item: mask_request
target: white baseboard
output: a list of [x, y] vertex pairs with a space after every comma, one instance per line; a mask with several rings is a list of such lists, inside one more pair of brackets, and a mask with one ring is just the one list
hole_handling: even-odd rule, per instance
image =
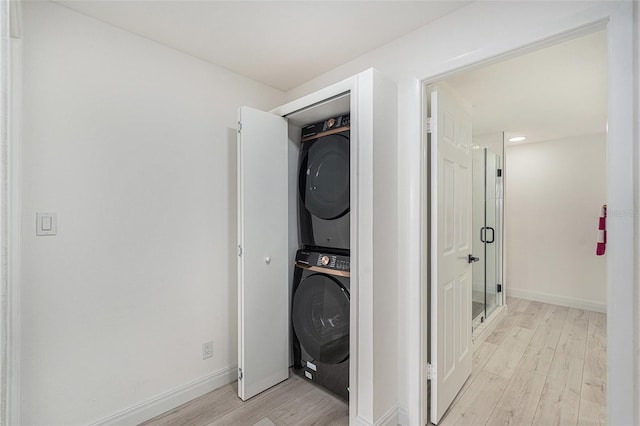
[[369, 422], [369, 421], [358, 416], [355, 421], [356, 425], [357, 426], [373, 426], [373, 423]]
[[508, 286], [506, 289], [508, 296], [518, 298], [557, 305], [580, 309], [597, 312], [606, 313], [607, 308], [606, 304], [598, 303], [593, 301], [581, 299], [564, 297], [550, 294], [516, 289]]
[[399, 426], [399, 417], [400, 411], [397, 405], [392, 406], [377, 422], [373, 423], [367, 420], [360, 417], [356, 417], [356, 426]]
[[220, 387], [230, 383], [237, 379], [237, 366], [233, 365], [228, 367], [174, 389], [107, 417], [92, 424], [91, 426], [111, 426], [115, 425], [122, 426], [134, 426], [172, 409], [182, 404]]
[[395, 405], [389, 409], [375, 424], [375, 426], [399, 426], [399, 409], [397, 405]]

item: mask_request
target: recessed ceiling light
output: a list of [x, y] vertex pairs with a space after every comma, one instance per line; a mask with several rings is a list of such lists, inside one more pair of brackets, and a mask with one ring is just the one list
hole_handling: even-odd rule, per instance
[[518, 137], [513, 137], [508, 139], [509, 142], [518, 142], [526, 140], [526, 137], [524, 136], [516, 136]]

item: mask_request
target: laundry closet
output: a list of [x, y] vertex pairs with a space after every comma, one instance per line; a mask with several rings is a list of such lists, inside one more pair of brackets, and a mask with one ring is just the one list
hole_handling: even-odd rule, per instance
[[[396, 400], [398, 311], [397, 210], [388, 207], [397, 205], [397, 113], [396, 84], [372, 69], [265, 113], [245, 106], [239, 109], [238, 135], [238, 394], [244, 401], [288, 378], [290, 365], [296, 364], [299, 374], [349, 401], [350, 421], [360, 418], [375, 423], [392, 410]], [[331, 142], [344, 149], [339, 141], [349, 145], [346, 164], [341, 170], [349, 175], [347, 212], [327, 212], [327, 218], [339, 217], [339, 221], [321, 221], [311, 214], [307, 217], [299, 209], [304, 192], [299, 183], [305, 179], [300, 168], [301, 142], [315, 137], [302, 135], [319, 122], [318, 130], [334, 137]], [[350, 301], [341, 300], [342, 312], [348, 312], [349, 319], [341, 318], [342, 327], [348, 327], [346, 353], [344, 342], [327, 349], [325, 344], [290, 332], [303, 326], [292, 324], [292, 294], [301, 294], [293, 287], [304, 284], [312, 271], [318, 285], [325, 285], [317, 278], [330, 269], [333, 277], [324, 281], [330, 291], [345, 293]], [[309, 216], [314, 222], [315, 241], [304, 234]], [[323, 356], [328, 366], [317, 365], [310, 359]], [[302, 359], [295, 342], [302, 348]], [[336, 155], [335, 149], [326, 155]]]

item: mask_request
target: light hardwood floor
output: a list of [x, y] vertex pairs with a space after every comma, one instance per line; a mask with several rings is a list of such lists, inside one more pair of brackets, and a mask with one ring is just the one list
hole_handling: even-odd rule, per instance
[[[602, 314], [519, 299], [509, 298], [507, 312], [484, 337], [474, 342], [473, 372], [440, 425], [531, 425], [551, 426], [580, 425], [606, 425], [606, 315]], [[237, 396], [235, 383], [225, 386], [144, 423], [145, 426], [183, 425], [187, 426], [226, 425], [265, 426], [284, 425], [348, 425], [348, 407], [344, 402], [293, 375], [290, 379], [246, 402], [242, 402]]]
[[236, 382], [217, 389], [144, 423], [144, 426], [212, 426], [224, 425], [253, 426], [308, 425], [348, 425], [348, 407], [346, 403], [295, 375], [290, 374], [290, 378], [282, 383], [245, 402], [238, 398]]
[[442, 421], [440, 425], [530, 425], [550, 426], [581, 425], [606, 425], [606, 314], [599, 313], [512, 298], [508, 298], [508, 311], [483, 340], [474, 342], [473, 372]]

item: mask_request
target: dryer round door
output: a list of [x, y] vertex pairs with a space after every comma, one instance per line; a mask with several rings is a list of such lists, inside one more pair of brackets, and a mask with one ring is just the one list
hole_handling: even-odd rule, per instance
[[292, 306], [292, 316], [293, 328], [300, 343], [314, 360], [328, 364], [338, 364], [349, 358], [349, 333], [350, 329], [349, 310], [349, 292], [341, 283], [330, 276], [323, 274], [313, 274], [302, 281], [299, 285], [294, 294]]
[[322, 137], [312, 143], [307, 152], [300, 169], [299, 184], [300, 195], [308, 211], [313, 215], [322, 219], [329, 220], [338, 218], [349, 212], [350, 194], [350, 173], [349, 150], [349, 138], [341, 133]]

